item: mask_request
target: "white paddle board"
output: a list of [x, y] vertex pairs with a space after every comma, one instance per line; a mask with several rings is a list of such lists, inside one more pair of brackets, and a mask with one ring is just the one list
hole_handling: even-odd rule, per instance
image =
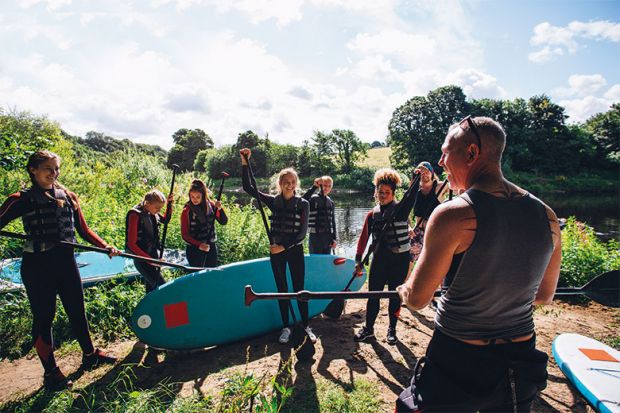
[[597, 411], [605, 413], [613, 412], [620, 413], [620, 352], [594, 339], [577, 334], [565, 333], [555, 338], [552, 348], [554, 358], [558, 366], [570, 381], [584, 397]]

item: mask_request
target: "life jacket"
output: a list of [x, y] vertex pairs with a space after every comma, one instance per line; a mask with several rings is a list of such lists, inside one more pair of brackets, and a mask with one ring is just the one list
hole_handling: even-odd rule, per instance
[[130, 214], [135, 213], [139, 214], [138, 226], [137, 243], [138, 247], [147, 253], [152, 257], [158, 257], [158, 252], [160, 247], [159, 230], [160, 219], [158, 214], [154, 215], [149, 213], [140, 205], [136, 205], [126, 214], [126, 235], [125, 246], [127, 250], [129, 250], [127, 237], [129, 218]]
[[[409, 251], [410, 247], [409, 241], [408, 224], [407, 220], [402, 221], [393, 221], [386, 230], [381, 243], [394, 253], [401, 253]], [[373, 239], [373, 242], [376, 242], [387, 219], [395, 213], [396, 205], [394, 202], [382, 210], [379, 205], [375, 206], [372, 211], [372, 224], [371, 231]]]
[[[64, 190], [56, 188], [52, 189], [55, 200], [47, 196], [44, 189], [32, 188], [21, 191], [21, 195], [31, 203], [32, 207], [30, 211], [22, 216], [22, 220], [24, 229], [27, 234], [34, 239], [27, 240], [24, 246], [24, 252], [41, 252], [49, 250], [56, 246], [61, 241], [76, 242], [74, 217], [75, 207], [71, 199]], [[59, 206], [56, 200], [61, 201], [62, 206]]]
[[429, 220], [430, 216], [436, 207], [441, 203], [438, 198], [438, 193], [441, 193], [448, 181], [444, 181], [438, 192], [436, 189], [437, 187], [437, 182], [438, 181], [434, 180], [431, 190], [428, 194], [424, 194], [420, 191], [417, 195], [416, 202], [414, 206], [414, 216]]
[[275, 240], [281, 239], [284, 236], [298, 233], [302, 225], [302, 198], [297, 197], [285, 204], [282, 195], [277, 195], [274, 201], [274, 205], [269, 218], [271, 222], [271, 232]]
[[330, 233], [333, 231], [332, 224], [332, 218], [334, 211], [334, 205], [332, 200], [328, 197], [315, 194], [309, 199], [310, 207], [308, 226], [310, 233]]
[[199, 206], [188, 205], [189, 211], [188, 218], [189, 216], [189, 231], [191, 236], [195, 239], [202, 242], [215, 242], [217, 237], [214, 226], [215, 224], [215, 212], [210, 202], [206, 202], [206, 210], [201, 209]]

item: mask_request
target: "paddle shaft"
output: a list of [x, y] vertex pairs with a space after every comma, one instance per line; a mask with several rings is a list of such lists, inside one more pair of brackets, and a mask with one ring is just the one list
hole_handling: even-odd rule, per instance
[[[301, 301], [307, 301], [313, 299], [365, 299], [372, 298], [376, 299], [385, 298], [399, 298], [398, 292], [394, 291], [369, 291], [355, 292], [347, 291], [325, 292], [314, 292], [303, 290], [298, 292], [280, 293], [255, 293], [250, 286], [245, 286], [245, 302], [248, 307], [254, 300], [261, 299], [295, 299]], [[595, 289], [591, 291], [583, 288], [570, 288], [557, 288], [554, 296], [585, 295], [594, 301], [599, 302]], [[434, 295], [436, 297], [441, 295], [441, 291], [436, 291]]]
[[[117, 255], [124, 257], [155, 264], [157, 264], [182, 269], [192, 272], [200, 271], [205, 268], [200, 267], [194, 267], [186, 266], [157, 259], [145, 257], [127, 253], [121, 253]], [[83, 250], [103, 253], [109, 256], [109, 250], [103, 248], [92, 246], [66, 241], [59, 241], [60, 244], [68, 245]], [[0, 231], [0, 235], [6, 237], [26, 240], [31, 238], [24, 234], [20, 234], [4, 231]]]
[[262, 202], [260, 198], [260, 194], [258, 190], [256, 182], [251, 165], [247, 156], [243, 155], [248, 167], [248, 170], [251, 183], [254, 188], [256, 192], [256, 199], [258, 204], [258, 208], [260, 212], [262, 219], [268, 238], [270, 246], [272, 243], [272, 238], [269, 226], [267, 222], [267, 218], [262, 206]]
[[[170, 220], [170, 217], [166, 217], [168, 221], [164, 222], [164, 225], [162, 233], [161, 244], [159, 254], [159, 258], [162, 259], [164, 250], [168, 224]], [[173, 194], [174, 192], [175, 179], [177, 170], [179, 166], [175, 164], [172, 165], [173, 170], [173, 174], [171, 184], [169, 195], [169, 196]]]

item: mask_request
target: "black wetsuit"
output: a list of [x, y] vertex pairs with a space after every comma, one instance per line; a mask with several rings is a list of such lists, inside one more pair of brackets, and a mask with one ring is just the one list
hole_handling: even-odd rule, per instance
[[[213, 268], [218, 266], [218, 250], [216, 244], [217, 237], [215, 226], [215, 220], [222, 225], [227, 225], [228, 219], [223, 209], [219, 208], [215, 209], [215, 204], [210, 200], [207, 209], [204, 213], [200, 211], [199, 206], [194, 206], [189, 203], [184, 207], [181, 216], [181, 232], [183, 240], [187, 243], [186, 250], [186, 256], [190, 266]], [[202, 243], [206, 243], [210, 245], [208, 253], [199, 249]]]
[[[147, 213], [138, 205], [128, 212], [126, 219], [126, 249], [133, 254], [145, 257], [158, 259], [160, 247], [159, 232], [158, 228], [161, 222], [168, 223], [172, 215], [172, 204], [168, 203], [165, 215], [157, 214], [157, 216]], [[160, 267], [154, 266], [142, 261], [134, 260], [134, 265], [143, 278], [145, 289], [147, 293], [164, 284], [165, 280], [162, 275]]]
[[[369, 291], [381, 291], [387, 285], [390, 290], [395, 290], [396, 287], [404, 282], [408, 272], [410, 259], [408, 237], [405, 246], [401, 247], [402, 252], [397, 252], [396, 248], [390, 246], [386, 239], [381, 242], [379, 248], [373, 255], [368, 277]], [[396, 211], [401, 203], [403, 204], [393, 221], [402, 223], [407, 221], [415, 200], [416, 191], [411, 191], [406, 199], [380, 207], [380, 211]], [[368, 213], [357, 247], [356, 262], [360, 263], [371, 233], [375, 236], [373, 229], [375, 225], [373, 218], [376, 208]], [[366, 328], [372, 330], [380, 308], [379, 299], [369, 299], [367, 303], [366, 322]], [[389, 303], [389, 323], [391, 328], [396, 328], [401, 303], [399, 298], [390, 298]]]
[[[21, 275], [28, 297], [33, 318], [32, 327], [33, 343], [46, 373], [52, 372], [56, 367], [52, 331], [52, 325], [56, 311], [56, 295], [60, 297], [74, 334], [84, 354], [91, 354], [94, 350], [89, 331], [85, 311], [83, 289], [79, 271], [75, 260], [73, 247], [49, 240], [41, 243], [35, 242], [35, 247], [32, 252], [24, 251], [21, 266]], [[37, 213], [35, 205], [23, 191], [10, 196], [0, 208], [0, 229], [16, 218]], [[108, 245], [88, 227], [74, 194], [67, 192], [68, 206], [72, 210], [74, 227], [83, 239], [98, 247], [104, 248]], [[50, 199], [48, 207], [56, 208], [56, 202]], [[51, 191], [46, 191], [51, 195]]]
[[[288, 262], [294, 291], [304, 290], [305, 266], [303, 251], [303, 241], [307, 232], [309, 208], [308, 202], [304, 199], [296, 196], [288, 200], [284, 200], [281, 195], [275, 196], [260, 192], [251, 185], [248, 166], [244, 165], [242, 171], [242, 177], [243, 189], [249, 194], [255, 197], [260, 196], [261, 200], [272, 212], [272, 218], [276, 215], [277, 209], [299, 216], [297, 229], [291, 232], [279, 231], [272, 221], [272, 229], [271, 234], [273, 243], [283, 246], [286, 250], [278, 254], [270, 254], [270, 261], [275, 280], [276, 286], [279, 292], [288, 292], [288, 285], [286, 277], [286, 266]], [[289, 300], [278, 300], [283, 326], [289, 326]], [[303, 325], [308, 326], [308, 302], [297, 301]]]
[[308, 201], [310, 205], [309, 232], [309, 254], [331, 254], [332, 250], [331, 246], [336, 240], [336, 229], [335, 210], [333, 202], [330, 197], [322, 194], [314, 195], [317, 187], [313, 185], [302, 197]]

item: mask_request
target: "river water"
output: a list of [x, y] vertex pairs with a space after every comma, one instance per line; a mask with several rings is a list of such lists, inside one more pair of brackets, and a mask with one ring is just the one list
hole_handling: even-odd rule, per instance
[[[537, 194], [537, 196], [549, 205], [559, 217], [575, 216], [577, 220], [584, 222], [593, 228], [601, 240], [615, 239], [620, 241], [620, 200], [617, 195], [580, 195]], [[334, 200], [338, 238], [337, 255], [353, 258], [355, 255], [357, 240], [361, 232], [366, 214], [375, 205], [372, 196], [358, 193], [333, 193], [329, 196]], [[249, 197], [245, 193], [235, 191], [234, 196], [242, 203], [248, 202]]]

